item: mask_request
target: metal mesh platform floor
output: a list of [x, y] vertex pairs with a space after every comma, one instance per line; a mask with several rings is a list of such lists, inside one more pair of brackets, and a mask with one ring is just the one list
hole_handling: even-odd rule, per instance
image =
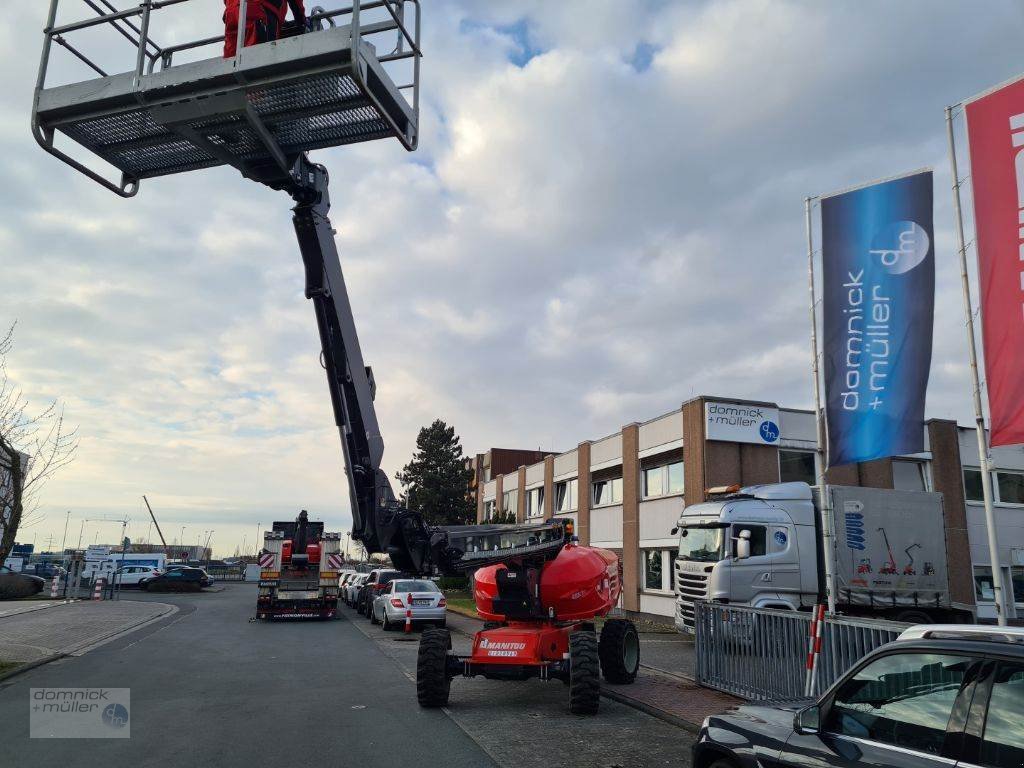
[[414, 112], [378, 62], [373, 46], [363, 41], [354, 57], [348, 26], [343, 26], [247, 48], [238, 59], [215, 59], [187, 63], [137, 78], [131, 72], [40, 90], [34, 117], [44, 133], [60, 132], [120, 170], [126, 178], [135, 180], [226, 164], [237, 166], [243, 172], [279, 164], [279, 155], [292, 156], [308, 150], [395, 136], [409, 149], [415, 148], [417, 127]]

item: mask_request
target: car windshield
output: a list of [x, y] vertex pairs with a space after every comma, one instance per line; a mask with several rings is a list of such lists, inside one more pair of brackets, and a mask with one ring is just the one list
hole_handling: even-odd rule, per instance
[[681, 530], [678, 554], [680, 559], [703, 562], [716, 562], [724, 558], [724, 527], [707, 527], [685, 526]]
[[394, 582], [394, 592], [398, 593], [407, 592], [439, 592], [438, 588], [432, 581], [422, 580], [409, 581], [401, 580]]

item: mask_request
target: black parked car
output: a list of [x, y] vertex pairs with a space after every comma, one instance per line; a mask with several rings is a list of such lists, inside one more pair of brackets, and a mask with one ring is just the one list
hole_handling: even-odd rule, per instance
[[707, 718], [693, 748], [693, 768], [752, 768], [764, 766], [814, 768], [944, 768], [979, 766], [986, 768], [1019, 768], [1024, 765], [1024, 628], [990, 627], [970, 625], [921, 625], [905, 631], [898, 640], [870, 653], [816, 701], [779, 705], [745, 705], [727, 713]]
[[204, 587], [209, 586], [214, 582], [202, 568], [183, 566], [175, 566], [156, 576], [140, 581], [139, 588], [146, 591], [199, 591]]
[[43, 590], [45, 583], [44, 579], [33, 575], [15, 572], [8, 567], [0, 565], [0, 599], [11, 599], [31, 596], [37, 594]]
[[372, 618], [372, 603], [377, 594], [388, 586], [394, 579], [406, 577], [400, 570], [380, 569], [371, 571], [366, 581], [360, 588], [356, 606], [359, 613], [370, 619]]

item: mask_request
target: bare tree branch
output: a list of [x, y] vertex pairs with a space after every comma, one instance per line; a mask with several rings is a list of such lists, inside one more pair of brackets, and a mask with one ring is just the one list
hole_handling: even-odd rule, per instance
[[22, 389], [12, 381], [7, 366], [7, 357], [12, 349], [16, 322], [0, 338], [0, 564], [4, 561], [12, 547], [19, 527], [41, 522], [40, 510], [41, 490], [54, 475], [73, 461], [79, 444], [77, 428], [69, 428], [65, 421], [63, 406], [54, 400], [37, 413], [29, 413], [29, 402]]

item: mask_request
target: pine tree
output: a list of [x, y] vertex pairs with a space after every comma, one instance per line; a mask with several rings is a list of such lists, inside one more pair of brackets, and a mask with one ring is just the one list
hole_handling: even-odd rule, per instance
[[473, 472], [467, 466], [460, 440], [454, 429], [438, 419], [429, 426], [421, 428], [417, 440], [417, 449], [412, 459], [396, 476], [403, 489], [402, 500], [409, 508], [420, 512], [429, 525], [461, 525], [475, 522], [476, 506], [468, 491]]

